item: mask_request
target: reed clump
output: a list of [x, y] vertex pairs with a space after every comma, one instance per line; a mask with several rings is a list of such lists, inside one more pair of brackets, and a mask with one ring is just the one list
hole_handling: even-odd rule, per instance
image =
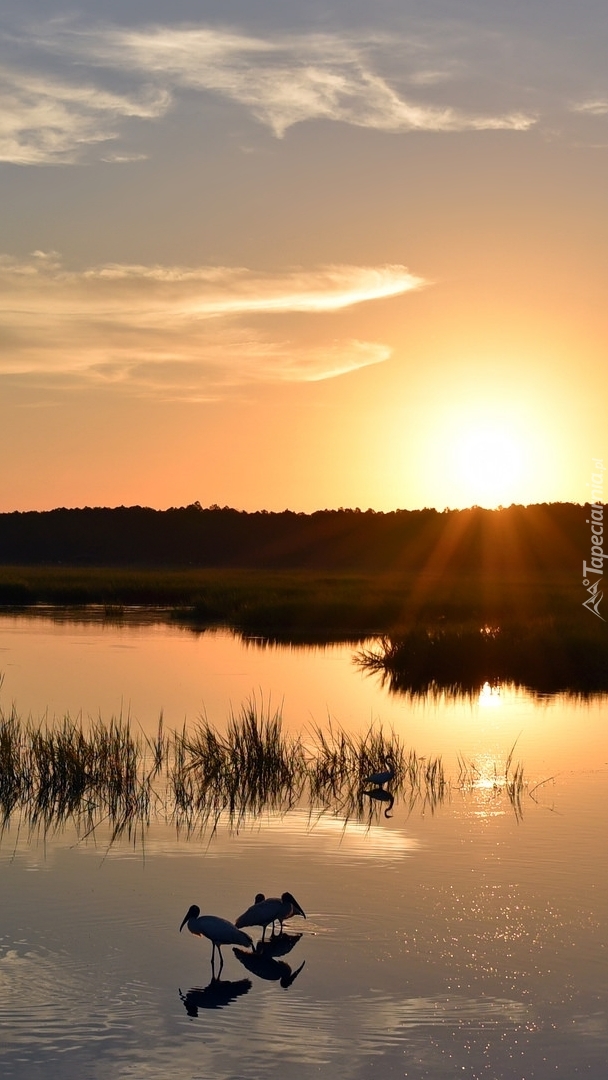
[[22, 749], [22, 724], [18, 717], [12, 709], [10, 715], [1, 717], [0, 724], [0, 808], [3, 820], [8, 820], [13, 810], [28, 788], [28, 777], [25, 770]]
[[175, 815], [180, 822], [205, 826], [225, 812], [234, 828], [248, 816], [292, 806], [301, 796], [306, 778], [305, 764], [300, 739], [283, 732], [281, 713], [251, 699], [243, 704], [239, 713], [231, 712], [225, 733], [221, 733], [204, 718], [194, 727], [175, 734], [173, 760], [170, 772], [170, 783]]
[[132, 733], [129, 723], [120, 718], [105, 724], [99, 719], [86, 727], [68, 716], [58, 723], [36, 722], [30, 718], [23, 720], [12, 710], [8, 717], [0, 713], [0, 811], [4, 827], [15, 810], [22, 810], [30, 827], [42, 825], [46, 831], [70, 819], [79, 823], [109, 819], [116, 834], [148, 821], [151, 795], [151, 776], [142, 771], [143, 756], [141, 740]]

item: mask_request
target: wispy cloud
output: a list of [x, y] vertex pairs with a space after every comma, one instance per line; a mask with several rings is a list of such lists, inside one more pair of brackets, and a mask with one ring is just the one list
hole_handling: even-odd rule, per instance
[[119, 125], [125, 118], [154, 119], [165, 113], [169, 103], [169, 94], [162, 88], [145, 89], [131, 95], [112, 92], [90, 83], [75, 83], [50, 76], [43, 76], [4, 66], [0, 69], [0, 161], [29, 165], [72, 163], [80, 159], [84, 146], [108, 141], [117, 138]]
[[[517, 109], [502, 111], [470, 110], [449, 102], [424, 101], [426, 89], [446, 80], [455, 67], [444, 55], [434, 58], [440, 66], [429, 67], [429, 42], [375, 37], [372, 41], [334, 34], [280, 34], [264, 37], [204, 25], [128, 27], [77, 25], [59, 20], [4, 41], [7, 64], [0, 67], [0, 160], [26, 165], [70, 163], [86, 158], [86, 148], [121, 136], [129, 119], [159, 120], [184, 90], [224, 98], [240, 106], [280, 138], [295, 123], [321, 119], [393, 133], [417, 131], [452, 132], [508, 129], [526, 131], [535, 121], [534, 115]], [[403, 54], [408, 59], [401, 81], [410, 88], [406, 96], [382, 69]], [[132, 161], [129, 151], [106, 155], [104, 160]]]
[[[257, 119], [271, 128], [279, 138], [297, 121], [325, 119], [391, 132], [422, 130], [439, 132], [496, 129], [526, 130], [535, 119], [517, 111], [505, 114], [470, 113], [450, 106], [404, 99], [374, 67], [372, 52], [365, 43], [331, 34], [294, 35], [263, 39], [208, 27], [156, 27], [134, 30], [108, 29], [94, 36], [84, 35], [85, 52], [99, 63], [134, 70], [184, 86], [222, 95], [248, 108]], [[374, 42], [375, 52], [392, 50], [388, 40]]]
[[608, 114], [608, 97], [592, 99], [577, 103], [571, 106], [571, 111], [581, 113], [592, 116], [603, 116]]
[[368, 267], [334, 266], [311, 270], [292, 269], [283, 274], [256, 273], [245, 268], [104, 265], [79, 272], [65, 270], [56, 254], [36, 252], [27, 261], [0, 258], [0, 332], [4, 340], [0, 373], [12, 377], [36, 376], [37, 384], [60, 385], [112, 385], [133, 393], [200, 399], [252, 382], [315, 381], [334, 377], [388, 359], [391, 350], [383, 343], [349, 340], [323, 340], [308, 344], [269, 332], [268, 319], [275, 315], [306, 314], [312, 316], [341, 310], [366, 302], [398, 296], [425, 284], [401, 266]]

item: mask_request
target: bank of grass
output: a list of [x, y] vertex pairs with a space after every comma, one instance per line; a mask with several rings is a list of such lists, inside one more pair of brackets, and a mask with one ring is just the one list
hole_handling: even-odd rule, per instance
[[491, 624], [482, 624], [471, 620], [462, 624], [440, 624], [412, 627], [402, 634], [384, 637], [371, 647], [361, 647], [354, 660], [364, 670], [378, 674], [391, 692], [414, 696], [443, 691], [456, 696], [477, 694], [485, 682], [494, 685], [514, 683], [538, 694], [567, 693], [584, 697], [608, 691], [608, 632], [604, 624], [598, 625], [587, 611], [568, 618], [549, 617], [525, 620], [512, 618]]
[[[185, 730], [166, 732], [161, 718], [156, 734], [149, 738], [121, 718], [87, 724], [67, 718], [55, 723], [20, 718], [14, 711], [0, 714], [0, 834], [14, 822], [45, 834], [70, 822], [85, 836], [106, 822], [114, 839], [126, 833], [133, 837], [142, 835], [152, 819], [170, 820], [189, 833], [213, 832], [221, 818], [232, 830], [267, 812], [286, 812], [295, 806], [308, 806], [313, 815], [323, 811], [370, 822], [382, 812], [385, 802], [365, 779], [390, 763], [394, 776], [389, 785], [390, 797], [405, 803], [410, 811], [416, 806], [435, 808], [450, 796], [451, 786], [440, 757], [422, 758], [395, 734], [376, 726], [361, 734], [350, 734], [337, 727], [315, 728], [301, 736], [284, 732], [281, 714], [252, 699], [219, 730], [205, 719]], [[520, 765], [515, 772], [508, 761], [504, 776], [521, 795], [527, 784]]]
[[574, 573], [550, 577], [530, 573], [514, 577], [452, 574], [432, 575], [390, 572], [377, 574], [298, 571], [167, 569], [50, 566], [0, 566], [0, 608], [27, 608], [39, 605], [78, 607], [101, 605], [115, 616], [123, 607], [142, 606], [164, 608], [168, 615], [199, 626], [223, 624], [245, 632], [278, 638], [319, 637], [336, 635], [393, 634], [421, 623], [478, 621], [482, 623], [547, 618], [570, 622], [579, 615], [590, 623], [596, 617], [580, 608], [586, 595]]

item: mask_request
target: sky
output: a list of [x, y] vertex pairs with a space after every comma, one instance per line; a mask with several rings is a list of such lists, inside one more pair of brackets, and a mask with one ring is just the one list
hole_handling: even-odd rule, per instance
[[3, 462], [0, 511], [91, 505], [228, 505], [243, 509], [458, 507], [587, 499], [594, 459], [608, 460], [605, 402], [608, 389], [608, 167], [608, 8], [602, 0], [511, 0], [322, 0], [120, 1], [5, 0], [0, 25], [0, 447]]

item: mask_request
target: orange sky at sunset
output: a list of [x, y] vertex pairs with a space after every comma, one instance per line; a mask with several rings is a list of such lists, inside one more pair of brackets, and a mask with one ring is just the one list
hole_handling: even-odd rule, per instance
[[608, 13], [595, 0], [506, 6], [445, 0], [294, 5], [194, 2], [107, 4], [79, 0], [76, 12], [58, 0], [9, 3], [0, 26], [0, 187], [4, 209], [0, 248], [0, 436], [4, 466], [0, 510], [139, 503], [159, 507], [193, 502], [269, 509], [356, 506], [383, 509], [587, 500], [592, 458], [607, 457], [605, 407], [608, 384], [606, 300], [608, 93], [605, 59]]

